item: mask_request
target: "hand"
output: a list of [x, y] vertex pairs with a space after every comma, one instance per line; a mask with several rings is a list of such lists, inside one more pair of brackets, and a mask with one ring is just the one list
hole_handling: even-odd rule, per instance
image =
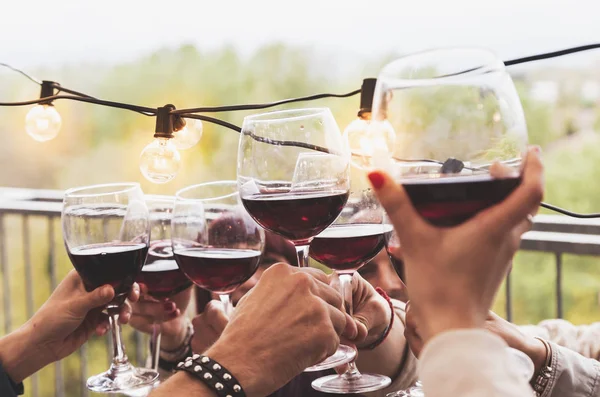
[[388, 302], [376, 291], [374, 287], [370, 284], [359, 274], [355, 273], [352, 279], [352, 290], [353, 316], [357, 323], [357, 335], [354, 339], [345, 338], [345, 341], [355, 345], [359, 348], [370, 345], [378, 339], [389, 325], [390, 321], [391, 311]]
[[[77, 349], [93, 335], [104, 335], [109, 329], [108, 316], [103, 312], [104, 308], [114, 297], [115, 293], [113, 288], [109, 285], [102, 286], [90, 292], [86, 291], [82, 281], [76, 271], [72, 270], [57, 287], [49, 298], [33, 317], [18, 330], [2, 339], [0, 346], [0, 360], [7, 371], [15, 382], [20, 382], [27, 377], [48, 364], [66, 357]], [[121, 323], [127, 323], [131, 315], [131, 307], [127, 304], [123, 304], [118, 318]], [[129, 295], [130, 301], [137, 301], [139, 297], [139, 287], [135, 283]]]
[[205, 307], [204, 311], [193, 319], [192, 322], [194, 329], [194, 335], [191, 342], [192, 351], [196, 353], [201, 353], [205, 351], [216, 342], [229, 322], [229, 320], [225, 313], [223, 305], [220, 301], [212, 300]]
[[268, 395], [284, 385], [307, 367], [317, 363], [335, 352], [340, 340], [340, 335], [352, 339], [357, 336], [357, 323], [343, 310], [341, 295], [329, 285], [329, 277], [319, 270], [310, 268], [299, 269], [279, 262], [266, 270], [256, 286], [242, 298], [218, 341], [205, 353], [222, 364], [236, 376], [249, 397]]
[[455, 227], [442, 228], [431, 225], [417, 213], [404, 189], [393, 181], [387, 174], [379, 171], [371, 172], [369, 176], [378, 197], [393, 224], [402, 246], [402, 254], [406, 269], [406, 276], [414, 313], [418, 320], [420, 334], [425, 342], [433, 336], [448, 329], [482, 327], [498, 288], [505, 276], [510, 262], [520, 243], [520, 236], [532, 226], [527, 217], [536, 213], [543, 195], [543, 170], [538, 148], [531, 148], [527, 154], [521, 183], [504, 201], [482, 211], [471, 219]]
[[161, 337], [161, 347], [167, 350], [175, 350], [182, 344], [185, 338], [187, 330], [187, 321], [185, 313], [190, 302], [193, 288], [189, 288], [175, 295], [168, 300], [164, 301], [160, 301], [155, 299], [148, 294], [147, 286], [140, 284], [141, 297], [137, 303], [132, 304], [132, 313], [130, 325], [141, 332], [152, 334], [154, 324], [160, 325]]

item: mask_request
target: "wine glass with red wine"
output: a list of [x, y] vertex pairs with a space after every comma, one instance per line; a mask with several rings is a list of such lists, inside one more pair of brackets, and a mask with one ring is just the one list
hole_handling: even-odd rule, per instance
[[264, 247], [265, 237], [264, 231], [248, 214], [241, 203], [236, 181], [220, 181], [190, 186], [177, 192], [175, 207], [172, 223], [172, 245], [175, 258], [179, 267], [190, 280], [200, 287], [218, 295], [225, 308], [225, 312], [229, 316], [233, 309], [230, 294], [253, 275], [258, 268]]
[[[136, 281], [145, 285], [151, 298], [166, 302], [171, 297], [191, 287], [192, 283], [179, 268], [174, 258], [171, 243], [171, 220], [176, 197], [169, 196], [145, 195], [145, 201], [149, 211], [149, 219], [151, 227], [151, 239], [146, 261]], [[158, 366], [161, 336], [161, 324], [158, 322], [153, 324], [153, 332], [151, 338], [151, 358], [152, 368], [156, 370]]]
[[111, 284], [115, 291], [115, 298], [106, 307], [111, 326], [113, 346], [113, 360], [108, 371], [91, 377], [87, 381], [87, 388], [95, 392], [108, 393], [125, 393], [153, 386], [159, 377], [155, 370], [133, 367], [129, 362], [122, 343], [121, 330], [118, 320], [120, 309], [143, 266], [147, 256], [150, 237], [150, 229], [149, 214], [140, 185], [136, 183], [116, 183], [70, 189], [65, 192], [64, 205], [61, 216], [64, 242], [71, 262], [83, 280], [86, 290], [91, 291], [106, 284]]
[[[353, 316], [352, 289], [352, 278], [355, 272], [375, 257], [385, 246], [386, 236], [392, 232], [392, 227], [388, 224], [382, 224], [383, 210], [370, 189], [356, 191], [351, 194], [341, 214], [334, 223], [314, 238], [310, 246], [310, 256], [314, 259], [335, 271], [339, 276], [342, 294], [345, 300], [346, 311]], [[391, 382], [389, 377], [377, 374], [360, 374], [353, 360], [348, 365], [346, 372], [342, 374], [326, 376], [315, 380], [312, 384], [314, 389], [326, 393], [346, 394], [351, 393], [364, 393], [382, 389], [388, 386]]]
[[[384, 122], [395, 130], [394, 144], [388, 144], [391, 170], [398, 182], [403, 185], [417, 211], [432, 224], [445, 227], [458, 225], [482, 210], [503, 200], [519, 185], [521, 161], [527, 145], [527, 132], [524, 114], [516, 89], [502, 61], [491, 52], [481, 49], [453, 48], [427, 51], [403, 57], [386, 65], [379, 74], [373, 100], [373, 122], [367, 135], [375, 139]], [[490, 176], [490, 167], [497, 162], [507, 167], [501, 179]]]
[[[309, 246], [313, 238], [328, 227], [339, 215], [347, 201], [349, 189], [349, 152], [333, 116], [328, 108], [313, 108], [278, 111], [248, 116], [244, 120], [239, 143], [237, 176], [240, 194], [244, 207], [260, 226], [293, 242], [298, 252], [298, 262], [300, 267], [308, 266], [308, 257]], [[332, 368], [350, 361], [355, 355], [354, 349], [342, 345], [335, 354], [319, 365], [308, 368], [307, 372]]]

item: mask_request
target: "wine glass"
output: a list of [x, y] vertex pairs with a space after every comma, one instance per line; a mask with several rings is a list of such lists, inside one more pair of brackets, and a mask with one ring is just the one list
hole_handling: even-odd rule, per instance
[[82, 279], [86, 289], [90, 291], [108, 283], [115, 289], [115, 298], [105, 307], [109, 317], [113, 341], [113, 360], [108, 371], [91, 377], [87, 381], [87, 388], [95, 392], [110, 393], [124, 393], [153, 386], [158, 378], [158, 372], [143, 368], [134, 368], [129, 362], [122, 343], [121, 328], [118, 321], [120, 309], [128, 294], [146, 259], [150, 237], [150, 228], [149, 215], [139, 183], [116, 183], [70, 189], [65, 192], [62, 220], [63, 237], [70, 260]]
[[[240, 195], [244, 206], [248, 212], [260, 226], [293, 242], [298, 253], [299, 267], [308, 267], [309, 246], [313, 238], [333, 223], [343, 209], [349, 195], [349, 153], [335, 120], [328, 108], [310, 108], [278, 111], [248, 116], [244, 120], [239, 142], [237, 174]], [[310, 367], [306, 371], [314, 371], [332, 368], [350, 361], [355, 355], [355, 350], [342, 344], [335, 354], [316, 366]]]
[[[352, 293], [352, 277], [357, 270], [376, 256], [384, 248], [386, 237], [392, 230], [391, 224], [382, 225], [383, 210], [370, 189], [355, 192], [351, 194], [342, 213], [331, 226], [315, 237], [310, 246], [310, 256], [314, 259], [334, 270], [339, 276], [342, 294], [345, 300], [346, 310], [352, 317], [353, 312]], [[381, 389], [386, 387], [391, 383], [391, 379], [387, 376], [375, 374], [360, 374], [353, 360], [348, 365], [346, 372], [342, 374], [322, 377], [312, 382], [313, 388], [321, 392], [342, 394], [353, 393], [364, 393]]]
[[[404, 187], [417, 211], [432, 224], [439, 226], [454, 226], [468, 219], [480, 211], [504, 199], [519, 185], [521, 161], [527, 145], [527, 131], [523, 110], [514, 85], [502, 62], [492, 53], [484, 49], [453, 48], [427, 51], [403, 57], [385, 66], [378, 77], [373, 102], [373, 122], [365, 140], [373, 146], [381, 132], [383, 122], [395, 130], [395, 138], [387, 153], [390, 158], [389, 170]], [[496, 161], [509, 168], [502, 178], [490, 177], [490, 168]]]
[[[149, 211], [149, 217], [151, 229], [151, 239], [147, 259], [136, 281], [145, 284], [148, 289], [148, 294], [157, 301], [167, 302], [169, 298], [189, 288], [193, 284], [179, 268], [174, 258], [171, 243], [171, 221], [175, 200], [174, 196], [145, 195], [145, 201]], [[151, 367], [156, 370], [158, 366], [161, 337], [161, 323], [156, 321], [153, 325], [153, 332], [151, 338]]]
[[264, 247], [265, 239], [264, 232], [247, 213], [241, 204], [236, 181], [220, 181], [190, 186], [177, 192], [175, 208], [172, 223], [172, 245], [175, 258], [180, 268], [191, 281], [202, 288], [217, 294], [224, 305], [225, 312], [229, 317], [234, 309], [229, 295], [239, 286], [252, 277], [259, 265]]

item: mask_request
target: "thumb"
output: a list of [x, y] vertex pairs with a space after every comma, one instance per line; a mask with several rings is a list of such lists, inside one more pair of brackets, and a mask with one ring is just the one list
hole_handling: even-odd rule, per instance
[[380, 169], [369, 173], [368, 177], [374, 189], [377, 198], [386, 212], [393, 226], [400, 241], [403, 245], [408, 244], [411, 239], [419, 238], [420, 231], [427, 231], [427, 229], [432, 228], [418, 213], [413, 206], [404, 188], [397, 183], [386, 173]]
[[107, 304], [114, 298], [115, 294], [113, 287], [109, 285], [105, 285], [90, 292], [86, 292], [85, 295], [78, 300], [75, 305], [76, 310], [82, 315], [86, 314], [92, 309], [105, 306]]

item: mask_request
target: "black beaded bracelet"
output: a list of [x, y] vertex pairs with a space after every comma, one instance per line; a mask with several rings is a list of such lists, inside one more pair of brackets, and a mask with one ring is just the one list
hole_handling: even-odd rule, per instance
[[207, 356], [195, 354], [178, 363], [176, 371], [184, 371], [199, 379], [216, 392], [219, 397], [246, 397], [246, 395], [236, 378], [220, 364]]

